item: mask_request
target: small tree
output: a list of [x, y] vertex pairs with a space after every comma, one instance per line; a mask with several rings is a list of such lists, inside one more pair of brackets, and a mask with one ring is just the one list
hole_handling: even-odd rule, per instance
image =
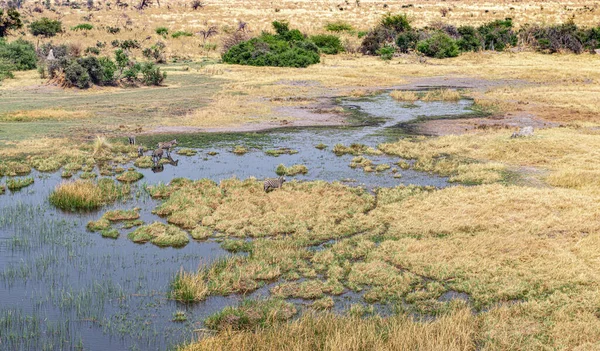
[[438, 32], [428, 39], [421, 41], [417, 44], [417, 50], [425, 55], [430, 57], [441, 58], [455, 57], [459, 55], [459, 49], [456, 41], [446, 34], [441, 32]]
[[10, 32], [8, 31], [19, 29], [23, 26], [22, 22], [20, 18], [20, 14], [17, 10], [13, 9], [3, 10], [5, 9], [0, 9], [0, 37], [4, 37]]
[[44, 17], [39, 20], [32, 22], [29, 26], [30, 31], [33, 35], [38, 36], [50, 37], [54, 36], [58, 33], [62, 33], [62, 23], [57, 20], [52, 20], [48, 18]]

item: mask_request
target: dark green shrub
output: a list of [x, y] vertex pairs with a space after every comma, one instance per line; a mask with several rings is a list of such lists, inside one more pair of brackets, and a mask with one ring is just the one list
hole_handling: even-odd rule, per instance
[[168, 34], [168, 28], [164, 27], [159, 27], [155, 29], [156, 34], [166, 37]]
[[593, 50], [598, 47], [600, 40], [600, 32], [597, 28], [587, 29], [578, 28], [576, 24], [572, 20], [562, 24], [543, 27], [539, 26], [526, 26], [521, 29], [520, 33], [524, 41], [533, 38], [533, 42], [529, 41], [528, 43], [533, 46], [539, 51], [548, 53], [567, 52], [571, 52], [579, 54], [586, 50]]
[[4, 37], [12, 30], [16, 30], [22, 28], [23, 25], [20, 17], [20, 13], [15, 9], [0, 9], [0, 37]]
[[5, 79], [10, 78], [14, 78], [14, 76], [12, 72], [13, 70], [14, 72], [15, 68], [13, 64], [5, 60], [0, 58], [0, 82]]
[[415, 31], [411, 30], [399, 34], [396, 38], [396, 44], [400, 52], [405, 53], [409, 52], [411, 50], [415, 50], [417, 43], [419, 39], [419, 34]]
[[80, 31], [82, 30], [87, 31], [93, 29], [93, 25], [92, 25], [88, 23], [83, 23], [81, 24], [76, 25], [78, 26], [71, 27], [71, 30], [74, 31]]
[[366, 36], [369, 32], [367, 31], [358, 31], [357, 36], [358, 38], [362, 38]]
[[91, 56], [80, 58], [76, 60], [78, 64], [86, 70], [90, 79], [92, 83], [98, 85], [102, 85], [103, 81], [103, 71], [102, 67], [99, 62], [98, 58]]
[[62, 23], [57, 20], [52, 20], [48, 18], [44, 17], [39, 20], [32, 22], [29, 26], [30, 32], [35, 36], [39, 36], [50, 37], [54, 36], [58, 33], [62, 33]]
[[353, 27], [349, 24], [345, 22], [341, 21], [335, 21], [337, 22], [327, 23], [325, 27], [326, 30], [334, 32], [351, 31], [353, 30]]
[[137, 40], [133, 39], [128, 39], [119, 43], [119, 47], [120, 47], [125, 50], [136, 49], [142, 48], [139, 42]]
[[117, 66], [115, 64], [110, 58], [106, 57], [102, 57], [98, 59], [101, 69], [101, 85], [115, 85], [115, 74], [117, 70]]
[[97, 47], [89, 47], [85, 49], [84, 53], [89, 54], [99, 55], [100, 53], [100, 49]]
[[451, 37], [444, 33], [439, 32], [434, 34], [431, 38], [420, 41], [417, 45], [417, 50], [425, 55], [430, 57], [441, 58], [455, 57], [459, 55], [459, 50], [455, 40], [454, 41]]
[[155, 65], [153, 62], [148, 62], [141, 65], [142, 83], [145, 85], [159, 85], [165, 80], [167, 75], [165, 71], [161, 73], [160, 68]]
[[331, 54], [337, 54], [344, 51], [344, 49], [339, 38], [334, 35], [316, 35], [309, 38], [319, 49], [320, 53]]
[[67, 67], [64, 71], [65, 75], [65, 79], [72, 85], [82, 89], [89, 88], [90, 84], [90, 77], [86, 69], [79, 64], [75, 61], [72, 61]]
[[120, 28], [119, 27], [115, 27], [109, 26], [106, 28], [108, 33], [111, 34], [118, 34], [120, 32]]
[[4, 39], [0, 39], [0, 60], [5, 61], [5, 66], [10, 65], [15, 70], [26, 70], [35, 69], [37, 65], [37, 56], [35, 48], [33, 44], [22, 39], [19, 39], [8, 44]]
[[182, 36], [186, 37], [190, 37], [194, 35], [193, 34], [189, 32], [185, 31], [178, 31], [176, 32], [175, 32], [171, 35], [173, 39], [174, 38], [178, 38]]
[[166, 46], [163, 42], [159, 41], [154, 45], [149, 48], [143, 49], [142, 54], [148, 59], [152, 59], [157, 63], [162, 63], [166, 62], [166, 59], [164, 53], [164, 49]]
[[516, 46], [518, 38], [512, 27], [512, 19], [508, 18], [504, 20], [497, 20], [486, 24], [479, 27], [478, 30], [482, 40], [482, 46], [484, 50], [490, 50], [503, 51], [508, 46]]
[[462, 26], [458, 28], [458, 33], [460, 34], [460, 38], [457, 40], [457, 44], [460, 50], [464, 52], [471, 51], [477, 51], [481, 50], [482, 44], [482, 40], [477, 29], [471, 26]]
[[277, 34], [262, 33], [261, 36], [245, 41], [233, 46], [226, 52], [222, 56], [223, 61], [227, 63], [260, 66], [297, 67], [303, 67], [320, 62], [319, 49], [313, 42], [305, 39], [304, 35], [296, 30], [290, 30], [287, 23], [283, 22], [272, 22]]
[[390, 60], [392, 59], [395, 52], [395, 48], [392, 46], [385, 46], [379, 49], [378, 53], [383, 60]]
[[406, 14], [397, 14], [399, 15], [386, 14], [381, 21], [381, 25], [386, 28], [393, 30], [399, 33], [410, 30], [411, 29], [410, 22]]
[[360, 50], [363, 54], [368, 55], [377, 55], [380, 48], [386, 43], [393, 42], [398, 34], [396, 31], [392, 30], [380, 25], [373, 30], [368, 33], [364, 38], [361, 44]]

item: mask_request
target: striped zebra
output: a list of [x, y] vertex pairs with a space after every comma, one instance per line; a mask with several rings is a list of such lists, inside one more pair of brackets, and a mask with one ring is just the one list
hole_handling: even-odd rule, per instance
[[281, 188], [286, 179], [282, 176], [276, 179], [266, 179], [264, 182], [264, 191], [267, 192], [271, 189], [274, 189]]
[[158, 148], [152, 152], [152, 159], [155, 165], [158, 165], [158, 162], [162, 159], [164, 154], [164, 150], [162, 148]]
[[138, 152], [138, 157], [142, 157], [144, 154], [144, 148], [141, 146], [139, 146], [137, 150]]
[[179, 144], [178, 143], [176, 139], [166, 142], [160, 142], [158, 143], [158, 147], [159, 149], [163, 149], [167, 151], [167, 155], [169, 155], [172, 148]]
[[128, 136], [128, 140], [130, 145], [134, 145], [136, 144], [136, 140], [135, 136]]

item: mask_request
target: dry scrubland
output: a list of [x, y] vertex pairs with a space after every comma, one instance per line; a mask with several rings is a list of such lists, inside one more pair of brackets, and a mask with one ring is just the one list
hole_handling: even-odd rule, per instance
[[[471, 86], [460, 93], [474, 98], [479, 107], [493, 114], [491, 119], [460, 120], [460, 129], [446, 128], [458, 121], [434, 121], [438, 137], [410, 137], [378, 146], [383, 153], [414, 160], [413, 169], [442, 174], [473, 185], [435, 190], [410, 186], [376, 190], [376, 195], [338, 184], [291, 182], [266, 195], [258, 181], [229, 179], [221, 182], [179, 180], [149, 189], [151, 195], [164, 201], [154, 210], [171, 225], [150, 224], [139, 228], [130, 239], [167, 246], [168, 235], [180, 245], [192, 239], [220, 238], [230, 251], [251, 253], [222, 260], [193, 272], [181, 272], [171, 285], [170, 298], [199, 304], [210, 295], [252, 292], [267, 283], [271, 299], [222, 311], [210, 321], [215, 333], [199, 334], [199, 341], [184, 350], [367, 350], [479, 350], [600, 349], [600, 250], [600, 166], [600, 131], [600, 58], [593, 55], [544, 55], [530, 52], [467, 53], [452, 59], [424, 61], [408, 54], [389, 61], [349, 54], [323, 57], [321, 63], [305, 69], [231, 66], [219, 64], [177, 63], [168, 65], [167, 87], [138, 89], [96, 88], [83, 92], [42, 85], [35, 72], [19, 72], [1, 84], [0, 143], [0, 175], [28, 174], [32, 167], [41, 171], [98, 170], [102, 176], [125, 171], [117, 165], [136, 160], [136, 148], [95, 138], [96, 133], [119, 137], [132, 132], [149, 132], [165, 126], [179, 130], [270, 127], [300, 119], [294, 111], [299, 107], [320, 108], [324, 97], [362, 96], [384, 88], [396, 89], [398, 99], [414, 99], [402, 90], [418, 84], [453, 85], [458, 81]], [[69, 31], [50, 40], [78, 44], [83, 48], [101, 41], [132, 38], [154, 42], [162, 38], [153, 32], [156, 27], [196, 32], [215, 24], [221, 33], [204, 41], [199, 37], [165, 38], [169, 59], [214, 60], [227, 30], [243, 19], [254, 33], [268, 28], [273, 19], [290, 19], [291, 25], [309, 33], [322, 33], [324, 24], [342, 19], [361, 31], [370, 28], [386, 12], [407, 12], [418, 26], [441, 20], [453, 24], [476, 24], [511, 16], [517, 23], [561, 23], [573, 16], [578, 25], [598, 25], [600, 10], [594, 2], [482, 2], [393, 2], [385, 9], [382, 2], [264, 2], [206, 1], [204, 7], [195, 11], [176, 2], [145, 10], [92, 10], [94, 29], [85, 34]], [[91, 209], [125, 196], [130, 187], [103, 180], [111, 195], [98, 200], [99, 182], [67, 183], [52, 199], [66, 208], [79, 200]], [[349, 290], [365, 294], [342, 315], [328, 312], [338, 295]], [[527, 138], [509, 139], [515, 119], [548, 127]], [[137, 219], [111, 213], [89, 225], [109, 237], [110, 221]], [[297, 297], [313, 300], [298, 319], [288, 320], [297, 312], [280, 300]], [[65, 10], [61, 15], [66, 28], [81, 23], [88, 10]], [[396, 307], [391, 317], [374, 316], [369, 303], [386, 302]], [[468, 300], [440, 300], [448, 291], [468, 294]], [[101, 25], [130, 27], [115, 36], [108, 35]], [[28, 17], [59, 16], [46, 10]], [[351, 43], [358, 45], [358, 39], [344, 34]], [[324, 112], [340, 113], [329, 104]], [[443, 18], [441, 8], [452, 8]]]

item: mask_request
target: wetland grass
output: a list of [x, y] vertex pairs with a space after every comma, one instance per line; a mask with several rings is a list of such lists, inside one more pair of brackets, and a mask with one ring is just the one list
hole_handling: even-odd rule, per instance
[[243, 155], [249, 151], [247, 147], [240, 145], [236, 145], [232, 152], [237, 155]]
[[116, 184], [111, 178], [103, 178], [95, 182], [84, 180], [79, 180], [59, 183], [50, 195], [49, 200], [53, 205], [64, 210], [88, 210], [95, 209], [101, 206], [115, 201], [128, 195], [130, 191], [129, 185]]
[[164, 247], [170, 246], [171, 247], [181, 247], [186, 245], [189, 241], [188, 234], [175, 226], [171, 225], [167, 225], [159, 222], [155, 222], [151, 224], [142, 226], [127, 235], [133, 242], [140, 243], [151, 242], [157, 246]]
[[10, 190], [18, 190], [22, 188], [26, 187], [34, 183], [34, 178], [32, 177], [25, 177], [23, 178], [10, 178], [6, 180], [6, 187]]
[[134, 170], [130, 170], [118, 175], [116, 178], [118, 180], [125, 183], [131, 183], [136, 182], [141, 179], [143, 178], [143, 174]]
[[276, 174], [281, 176], [285, 175], [290, 176], [294, 176], [300, 174], [307, 174], [308, 172], [308, 168], [304, 165], [299, 164], [293, 165], [290, 167], [286, 167], [285, 165], [281, 164], [279, 165], [278, 165], [275, 172]]
[[193, 156], [197, 154], [197, 152], [195, 149], [187, 148], [182, 148], [177, 151], [178, 156], [179, 155], [188, 156]]
[[325, 144], [321, 143], [317, 145], [314, 147], [320, 150], [323, 150], [327, 148], [328, 146]]
[[207, 327], [214, 330], [221, 331], [227, 330], [230, 331], [253, 330], [272, 327], [274, 325], [288, 320], [296, 314], [297, 310], [293, 304], [280, 299], [252, 300], [247, 299], [242, 301], [240, 305], [236, 307], [227, 307], [221, 311], [206, 318], [204, 322]]
[[[134, 161], [134, 165], [139, 168], [150, 168], [153, 166], [153, 162], [151, 156], [143, 156], [138, 158]], [[121, 173], [123, 172], [118, 172]]]
[[31, 167], [24, 163], [10, 161], [12, 162], [0, 163], [0, 176], [12, 176], [10, 177], [25, 175], [29, 174], [31, 171]]
[[265, 151], [265, 154], [269, 156], [277, 157], [281, 155], [287, 154], [288, 155], [297, 154], [298, 152], [299, 151], [287, 148], [281, 148], [277, 149], [272, 149]]

